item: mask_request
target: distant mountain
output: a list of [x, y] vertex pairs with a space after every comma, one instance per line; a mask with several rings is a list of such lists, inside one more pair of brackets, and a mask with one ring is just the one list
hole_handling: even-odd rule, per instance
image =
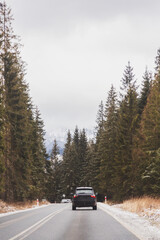
[[[46, 139], [45, 143], [48, 155], [49, 154], [50, 154], [52, 150], [55, 138], [57, 142], [59, 148], [60, 154], [61, 155], [63, 154], [64, 148], [66, 141], [67, 137], [68, 129], [61, 128], [63, 129], [58, 129], [54, 131], [48, 133], [48, 132], [46, 133], [45, 138]], [[88, 139], [93, 139], [94, 136], [93, 131], [94, 130], [86, 129], [85, 128], [86, 134]], [[73, 136], [74, 131], [75, 130], [70, 130], [70, 131]]]
[[52, 150], [55, 138], [57, 142], [59, 148], [60, 154], [61, 156], [63, 153], [64, 147], [66, 140], [68, 130], [64, 129], [60, 129], [59, 131], [50, 132], [50, 133], [47, 132], [45, 137], [46, 141], [45, 143], [48, 155], [49, 154], [50, 154]]

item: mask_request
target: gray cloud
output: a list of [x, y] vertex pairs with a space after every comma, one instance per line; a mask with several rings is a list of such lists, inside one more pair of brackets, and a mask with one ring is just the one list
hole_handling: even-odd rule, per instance
[[73, 30], [80, 23], [85, 25], [87, 21], [92, 22], [112, 20], [121, 16], [125, 16], [130, 18], [135, 17], [139, 17], [143, 22], [143, 18], [149, 17], [154, 18], [159, 15], [160, 5], [160, 1], [158, 0], [119, 0], [33, 0], [20, 0], [8, 0], [8, 3], [11, 3], [16, 13], [16, 16], [18, 24], [22, 29], [25, 28], [25, 31], [44, 31], [44, 32], [49, 30], [57, 34], [67, 33]]
[[33, 101], [39, 107], [48, 132], [61, 127], [74, 128], [77, 124], [82, 127], [90, 128], [95, 124], [96, 112], [101, 99], [105, 100], [108, 92], [112, 83], [119, 90], [120, 81], [126, 64], [130, 60], [139, 83], [146, 66], [153, 71], [154, 69], [154, 60], [160, 41], [159, 23], [160, 19], [159, 11], [160, 9], [160, 0], [46, 0], [8, 0], [7, 2], [11, 7], [15, 18], [14, 27], [17, 34], [21, 36], [24, 47], [22, 51], [22, 57], [28, 64], [26, 77], [30, 87]]

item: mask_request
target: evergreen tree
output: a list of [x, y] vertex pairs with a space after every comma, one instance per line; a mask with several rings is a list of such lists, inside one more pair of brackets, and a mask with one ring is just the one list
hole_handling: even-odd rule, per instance
[[135, 133], [137, 128], [138, 112], [138, 106], [137, 95], [133, 71], [129, 63], [125, 70], [124, 75], [122, 79], [122, 89], [126, 95], [122, 95], [122, 101], [120, 102], [120, 106], [118, 111], [117, 132], [117, 143], [116, 141], [117, 146], [115, 155], [115, 172], [114, 176], [115, 196], [114, 196], [117, 200], [121, 200], [128, 197], [133, 196], [134, 192], [134, 178], [135, 166], [132, 155], [133, 147], [133, 141]]
[[[155, 174], [155, 178], [153, 178], [153, 174], [155, 171], [155, 167], [157, 167], [157, 165], [159, 157], [160, 140], [160, 113], [159, 109], [160, 103], [160, 75], [158, 74], [157, 74], [155, 79], [153, 82], [151, 90], [147, 100], [147, 104], [143, 112], [142, 117], [139, 134], [139, 142], [138, 149], [141, 149], [139, 156], [137, 156], [139, 160], [140, 170], [143, 182], [143, 189], [145, 194], [147, 194], [152, 195], [157, 193], [157, 184], [159, 184], [159, 180], [156, 175]], [[155, 181], [156, 177], [157, 178], [157, 182]]]
[[101, 140], [100, 141], [98, 152], [99, 156], [101, 156], [100, 171], [99, 178], [100, 184], [100, 188], [103, 193], [107, 194], [107, 196], [111, 198], [113, 194], [114, 188], [112, 181], [113, 182], [114, 171], [115, 159], [116, 144], [117, 132], [117, 98], [115, 90], [112, 84], [110, 92], [109, 91], [105, 109], [105, 116], [104, 129]]
[[153, 83], [153, 84], [150, 95], [148, 96], [148, 100], [142, 116], [141, 128], [143, 135], [144, 137], [145, 135], [145, 148], [151, 150], [157, 150], [160, 146], [160, 113], [159, 109], [160, 99], [160, 76], [158, 76]]
[[0, 186], [0, 195], [4, 200], [11, 201], [19, 201], [27, 199], [31, 199], [44, 196], [45, 188], [45, 180], [46, 164], [48, 163], [46, 160], [46, 154], [44, 144], [44, 137], [43, 122], [41, 121], [39, 112], [36, 110], [35, 119], [33, 108], [29, 94], [28, 86], [25, 81], [25, 65], [20, 56], [20, 44], [18, 38], [14, 33], [12, 26], [13, 16], [12, 18], [11, 10], [4, 2], [0, 4], [0, 173], [1, 177]]
[[65, 194], [65, 196], [69, 198], [71, 193], [73, 193], [73, 178], [72, 161], [72, 139], [70, 131], [68, 131], [67, 136], [67, 138], [63, 154], [62, 170], [63, 172], [63, 180], [62, 184], [63, 188], [63, 194]]
[[142, 88], [139, 100], [139, 114], [141, 115], [147, 103], [147, 99], [150, 92], [151, 85], [152, 79], [152, 77], [151, 72], [150, 74], [146, 68], [146, 70], [144, 74], [143, 79]]
[[61, 163], [58, 157], [59, 153], [59, 149], [56, 141], [55, 139], [54, 142], [52, 150], [50, 159], [51, 163], [52, 172], [51, 179], [52, 180], [51, 187], [52, 185], [51, 192], [51, 200], [55, 202], [60, 201], [61, 197], [61, 176], [60, 172], [61, 173], [60, 169]]
[[80, 140], [79, 131], [78, 127], [76, 127], [73, 135], [73, 139], [71, 151], [72, 153], [71, 157], [72, 167], [73, 174], [72, 175], [72, 188], [75, 189], [78, 185], [79, 187], [80, 181], [80, 171], [79, 171], [81, 167], [80, 164], [80, 146], [79, 148]]
[[151, 73], [148, 72], [147, 67], [143, 77], [142, 88], [140, 95], [138, 104], [139, 112], [139, 123], [138, 130], [134, 137], [134, 141], [133, 143], [134, 147], [133, 152], [133, 158], [135, 166], [135, 172], [134, 176], [135, 182], [134, 191], [137, 196], [141, 196], [144, 194], [143, 190], [143, 186], [142, 175], [143, 175], [146, 163], [146, 158], [145, 153], [142, 149], [141, 144], [143, 141], [143, 136], [141, 133], [140, 128], [141, 122], [141, 118], [143, 114], [143, 112], [147, 104], [147, 100], [149, 95], [152, 88], [152, 77]]
[[94, 163], [95, 157], [95, 145], [93, 141], [94, 140], [90, 140], [87, 144], [86, 158], [86, 162], [84, 171], [85, 173], [83, 179], [83, 180], [85, 184], [84, 186], [90, 186], [95, 187], [94, 182], [95, 184], [95, 179], [94, 181], [95, 175], [95, 170], [94, 166], [95, 167]]
[[160, 47], [157, 51], [157, 55], [155, 61], [156, 66], [155, 67], [155, 78], [158, 73], [159, 76], [160, 72]]
[[84, 128], [81, 133], [80, 131], [79, 147], [79, 154], [80, 170], [79, 168], [80, 176], [80, 185], [82, 186], [86, 186], [85, 177], [86, 174], [88, 174], [87, 164], [86, 160], [87, 162], [87, 146], [88, 148], [86, 133]]
[[21, 200], [26, 198], [27, 194], [26, 183], [28, 167], [28, 149], [27, 145], [28, 133], [28, 123], [27, 119], [29, 119], [28, 113], [28, 109], [30, 102], [27, 85], [25, 84], [24, 77], [25, 74], [24, 65], [20, 57], [19, 48], [19, 43], [16, 36], [14, 34], [12, 27], [12, 19], [11, 10], [7, 7], [5, 2], [0, 5], [0, 16], [1, 14], [0, 29], [1, 45], [0, 60], [2, 72], [3, 85], [4, 89], [3, 93], [4, 105], [4, 125], [5, 131], [4, 144], [5, 174], [5, 199], [16, 200]]
[[103, 101], [101, 101], [101, 102], [98, 109], [96, 121], [97, 124], [96, 129], [96, 144], [98, 145], [100, 139], [103, 131], [104, 129], [104, 108]]
[[41, 118], [40, 113], [37, 107], [36, 108], [35, 113], [35, 117], [34, 122], [32, 128], [32, 135], [30, 140], [32, 144], [32, 158], [30, 169], [30, 181], [29, 198], [32, 199], [41, 199], [44, 197], [45, 193], [45, 174], [46, 168], [45, 170], [46, 162], [46, 158], [47, 158], [45, 146], [44, 141], [44, 135], [45, 133], [43, 127], [44, 129], [44, 124]]
[[149, 153], [152, 160], [149, 163], [146, 167], [142, 175], [142, 179], [144, 184], [143, 185], [143, 190], [145, 194], [155, 196], [159, 196], [160, 194], [160, 147], [157, 151]]
[[79, 151], [79, 131], [77, 125], [74, 132], [73, 140], [73, 144], [74, 144], [77, 151], [78, 153]]
[[97, 122], [96, 131], [96, 139], [95, 148], [94, 165], [93, 163], [94, 169], [94, 184], [97, 192], [98, 190], [99, 192], [99, 186], [98, 177], [100, 173], [100, 164], [101, 158], [99, 154], [99, 146], [102, 136], [104, 129], [104, 106], [102, 100], [101, 103], [100, 103], [97, 115], [96, 124]]
[[83, 130], [79, 132], [78, 127], [76, 127], [73, 136], [73, 140], [70, 133], [71, 132], [68, 132], [67, 141], [65, 145], [65, 147], [63, 155], [63, 162], [62, 166], [64, 179], [63, 184], [63, 193], [68, 197], [70, 197], [70, 194], [74, 192], [75, 188], [78, 186], [86, 186], [86, 178], [87, 178], [86, 174], [88, 174], [87, 163], [88, 146], [86, 134], [84, 128]]
[[[125, 69], [124, 72], [121, 82], [122, 83], [121, 90], [124, 91], [125, 94], [128, 93], [128, 90], [134, 88], [136, 88], [136, 80], [134, 80], [135, 76], [133, 73], [133, 69], [130, 64], [130, 62], [128, 62], [128, 64]], [[123, 98], [123, 94], [121, 93], [122, 98]]]
[[3, 167], [5, 167], [4, 158], [4, 133], [5, 135], [4, 130], [4, 107], [3, 94], [4, 96], [3, 89], [3, 80], [1, 77], [0, 82], [0, 198], [1, 196], [1, 195], [4, 190], [4, 172], [5, 168]]

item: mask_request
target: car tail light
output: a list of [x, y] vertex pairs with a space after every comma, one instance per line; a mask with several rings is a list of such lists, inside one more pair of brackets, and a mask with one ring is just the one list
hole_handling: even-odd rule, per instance
[[95, 195], [91, 195], [92, 198], [96, 198], [96, 196]]

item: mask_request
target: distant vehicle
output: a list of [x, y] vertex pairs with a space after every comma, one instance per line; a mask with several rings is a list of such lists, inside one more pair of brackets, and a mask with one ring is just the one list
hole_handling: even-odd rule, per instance
[[61, 203], [71, 203], [72, 202], [71, 199], [63, 199], [62, 198]]
[[91, 207], [94, 209], [92, 210], [97, 210], [97, 200], [92, 187], [77, 187], [75, 193], [73, 197], [72, 206], [72, 210], [76, 210], [76, 207]]

